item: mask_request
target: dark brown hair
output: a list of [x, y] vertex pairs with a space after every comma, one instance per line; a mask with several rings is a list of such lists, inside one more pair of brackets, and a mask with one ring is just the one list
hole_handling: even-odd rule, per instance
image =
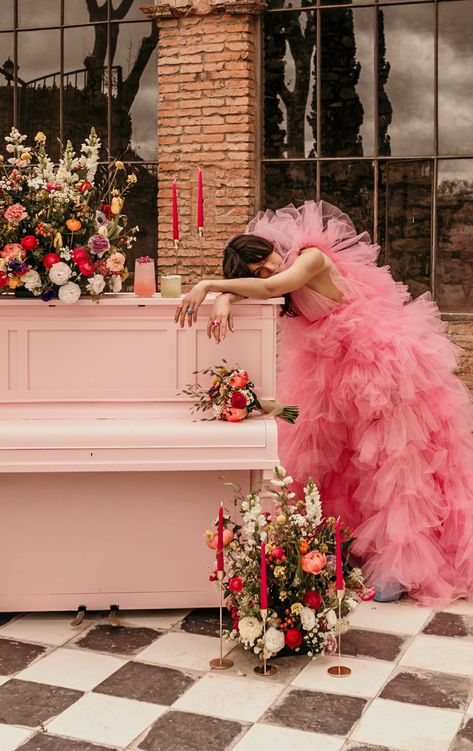
[[[262, 262], [274, 251], [274, 244], [271, 242], [257, 235], [247, 234], [242, 234], [232, 238], [224, 249], [223, 264], [223, 274], [225, 278], [229, 279], [255, 277], [249, 268], [249, 264]], [[297, 316], [298, 314], [292, 303], [290, 294], [284, 294], [285, 302], [281, 309], [280, 315]]]

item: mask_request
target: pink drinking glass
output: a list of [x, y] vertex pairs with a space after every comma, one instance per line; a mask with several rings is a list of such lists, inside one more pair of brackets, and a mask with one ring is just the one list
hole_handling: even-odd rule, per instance
[[134, 285], [134, 292], [137, 296], [144, 297], [152, 297], [156, 292], [156, 283], [155, 264], [153, 259], [147, 256], [139, 257], [135, 262]]

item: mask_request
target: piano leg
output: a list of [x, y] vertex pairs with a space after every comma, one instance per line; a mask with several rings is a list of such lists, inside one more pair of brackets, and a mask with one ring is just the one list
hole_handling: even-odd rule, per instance
[[250, 470], [250, 489], [258, 492], [263, 510], [267, 511], [271, 510], [274, 497], [270, 491], [271, 486], [270, 482], [273, 477], [273, 471], [266, 469]]
[[110, 609], [107, 620], [112, 627], [117, 627], [120, 625], [119, 620], [119, 606], [115, 604], [111, 605], [110, 604]]
[[86, 615], [86, 606], [82, 605], [79, 605], [77, 611], [76, 615], [70, 624], [73, 627], [77, 627], [81, 625]]

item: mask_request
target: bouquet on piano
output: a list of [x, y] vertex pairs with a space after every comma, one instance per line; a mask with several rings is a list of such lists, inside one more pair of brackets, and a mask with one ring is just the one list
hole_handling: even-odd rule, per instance
[[23, 297], [37, 297], [46, 302], [56, 297], [65, 303], [75, 303], [84, 293], [96, 300], [106, 291], [120, 292], [128, 273], [126, 267], [126, 250], [132, 247], [138, 227], [127, 228], [127, 217], [123, 212], [125, 196], [137, 180], [133, 172], [127, 173], [124, 163], [117, 161], [111, 165], [103, 180], [96, 179], [101, 143], [93, 127], [77, 155], [69, 141], [56, 165], [50, 158], [45, 149], [46, 135], [41, 132], [36, 133], [34, 147], [25, 146], [26, 137], [14, 127], [6, 138], [6, 159], [0, 154], [0, 293], [8, 293]]
[[261, 400], [254, 391], [254, 385], [247, 372], [236, 365], [230, 368], [224, 359], [222, 366], [208, 368], [194, 373], [196, 375], [200, 374], [211, 377], [211, 383], [210, 388], [204, 388], [199, 384], [187, 385], [182, 393], [196, 400], [191, 411], [204, 411], [213, 410], [214, 414], [213, 420], [224, 420], [230, 422], [239, 422], [248, 417], [254, 412], [263, 413], [277, 417], [290, 423], [294, 423], [298, 417], [299, 411], [298, 406], [286, 406], [275, 400]]
[[[309, 477], [301, 497], [294, 492], [293, 480], [282, 467], [275, 467], [271, 483], [272, 509], [265, 511], [258, 491], [243, 493], [237, 484], [225, 483], [236, 492], [232, 505], [235, 509], [235, 516], [223, 511], [205, 534], [207, 546], [217, 552], [216, 570], [209, 577], [212, 582], [218, 579], [218, 569], [223, 570], [222, 588], [230, 618], [224, 635], [239, 642], [248, 650], [261, 655], [264, 649], [267, 659], [274, 655], [305, 654], [313, 656], [319, 653], [332, 654], [336, 648], [336, 635], [348, 629], [350, 612], [363, 600], [370, 600], [376, 592], [364, 583], [362, 571], [350, 563], [349, 553], [354, 537], [353, 530], [340, 522], [340, 564], [337, 563], [337, 520], [333, 517], [324, 517], [320, 495], [315, 483]], [[337, 585], [338, 564], [344, 581], [342, 590]], [[219, 564], [218, 550], [219, 526], [223, 549]], [[341, 594], [341, 619], [337, 618]], [[262, 619], [266, 610], [266, 631]]]

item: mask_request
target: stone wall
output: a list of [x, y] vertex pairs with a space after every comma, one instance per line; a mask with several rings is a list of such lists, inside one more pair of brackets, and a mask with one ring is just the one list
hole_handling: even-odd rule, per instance
[[470, 390], [473, 397], [473, 316], [467, 316], [448, 314], [442, 316], [447, 323], [447, 329], [449, 337], [454, 343], [461, 347], [464, 351], [460, 358], [458, 370], [458, 374]]

